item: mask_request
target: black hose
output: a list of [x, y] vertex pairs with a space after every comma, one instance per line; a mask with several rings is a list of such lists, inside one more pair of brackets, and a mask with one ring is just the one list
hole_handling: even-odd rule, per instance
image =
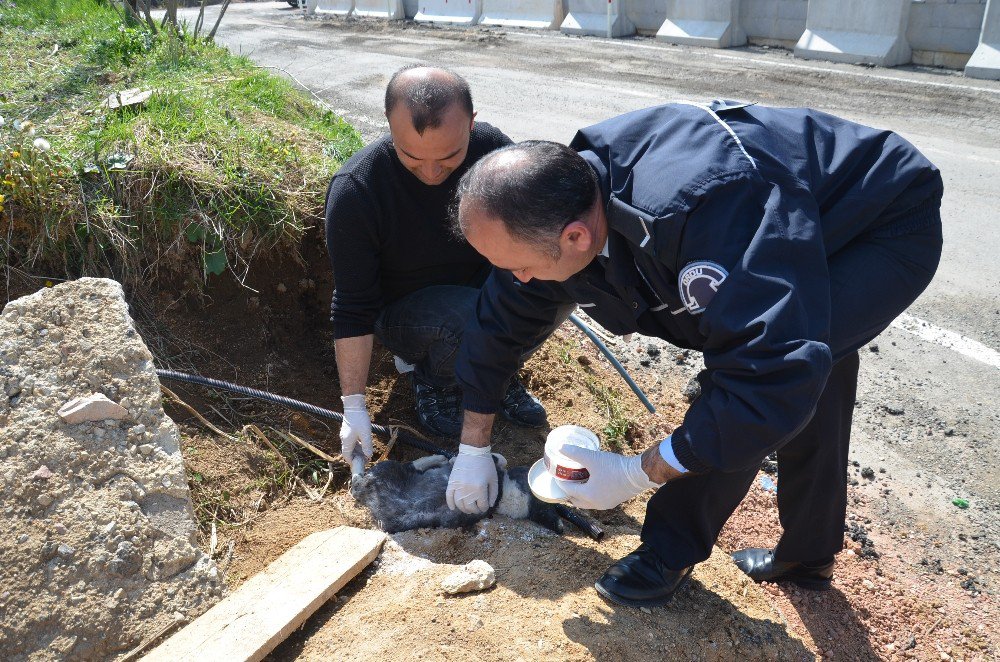
[[619, 374], [626, 382], [635, 395], [637, 396], [650, 413], [655, 413], [655, 408], [638, 385], [635, 382], [624, 367], [604, 343], [588, 325], [574, 313], [569, 316], [570, 321], [586, 334], [608, 360]]
[[[205, 386], [237, 393], [258, 399], [278, 404], [323, 418], [333, 419], [339, 422], [343, 422], [343, 415], [338, 412], [313, 405], [305, 402], [268, 392], [220, 380], [163, 369], [156, 369], [157, 375], [161, 378]], [[397, 427], [397, 441], [431, 454], [441, 455], [450, 458], [457, 453], [439, 447]], [[391, 438], [392, 432], [389, 427], [372, 424], [373, 431], [386, 439]]]

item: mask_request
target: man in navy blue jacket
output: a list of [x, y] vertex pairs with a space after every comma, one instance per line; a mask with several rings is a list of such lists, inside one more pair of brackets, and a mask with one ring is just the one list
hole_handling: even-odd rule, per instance
[[693, 565], [709, 556], [720, 529], [749, 489], [763, 457], [776, 450], [779, 464], [778, 502], [783, 534], [774, 550], [750, 549], [733, 554], [738, 565], [756, 581], [790, 580], [809, 588], [829, 587], [835, 554], [842, 549], [848, 449], [858, 370], [858, 348], [873, 339], [925, 289], [937, 268], [941, 247], [941, 176], [935, 167], [901, 137], [807, 109], [780, 109], [727, 102], [707, 104], [671, 104], [627, 114], [579, 131], [570, 147], [533, 141], [504, 148], [478, 162], [460, 182], [456, 223], [470, 243], [497, 267], [481, 292], [477, 319], [467, 331], [456, 365], [465, 411], [462, 441], [448, 488], [448, 502], [466, 511], [486, 510], [493, 501], [495, 474], [488, 456], [493, 415], [523, 348], [536, 342], [560, 307], [573, 300], [608, 330], [620, 334], [638, 332], [703, 352], [706, 368], [699, 377], [701, 393], [671, 436], [635, 457], [571, 448], [568, 453], [591, 470], [587, 484], [565, 486], [574, 506], [609, 509], [649, 488], [657, 488], [647, 507], [641, 546], [609, 569], [595, 585], [604, 598], [634, 606], [664, 604], [686, 580]]

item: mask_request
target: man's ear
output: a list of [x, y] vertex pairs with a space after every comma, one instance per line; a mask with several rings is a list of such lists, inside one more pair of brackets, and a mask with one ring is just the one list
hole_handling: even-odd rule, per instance
[[474, 111], [471, 118], [469, 127], [471, 131], [475, 123], [475, 119], [478, 113]]
[[573, 221], [564, 228], [560, 236], [560, 243], [563, 251], [569, 251], [577, 253], [586, 253], [590, 251], [593, 244], [594, 238], [592, 231], [583, 221]]

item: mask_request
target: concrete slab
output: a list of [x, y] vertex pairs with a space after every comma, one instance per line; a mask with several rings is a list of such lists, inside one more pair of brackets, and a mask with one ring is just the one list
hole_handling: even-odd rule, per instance
[[725, 48], [746, 44], [747, 36], [740, 24], [739, 16], [740, 6], [739, 0], [667, 0], [667, 18], [655, 35], [657, 39], [674, 43], [714, 48]]
[[541, 29], [559, 29], [565, 17], [563, 6], [563, 0], [483, 0], [483, 6], [480, 24]]
[[985, 11], [979, 44], [965, 68], [965, 74], [970, 77], [996, 80], [1000, 80], [1000, 2], [996, 0], [988, 0]]
[[417, 12], [414, 16], [414, 20], [420, 22], [429, 22], [471, 26], [479, 23], [482, 11], [482, 0], [420, 0]]
[[633, 35], [636, 31], [635, 26], [625, 13], [620, 0], [567, 0], [567, 14], [560, 27], [562, 33], [574, 35], [588, 35], [613, 38]]
[[908, 22], [911, 0], [882, 0], [875, 2], [868, 0], [809, 0], [806, 29], [793, 50], [796, 57], [854, 63], [863, 63], [884, 66], [896, 66], [910, 61], [911, 51], [905, 36]]

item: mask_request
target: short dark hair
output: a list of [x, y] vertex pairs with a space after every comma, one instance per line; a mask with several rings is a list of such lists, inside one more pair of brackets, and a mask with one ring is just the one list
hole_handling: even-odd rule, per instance
[[414, 81], [400, 75], [417, 68], [431, 68], [421, 64], [412, 64], [403, 67], [394, 73], [387, 86], [385, 96], [385, 112], [387, 117], [399, 103], [403, 103], [410, 112], [414, 129], [421, 135], [428, 128], [438, 128], [441, 124], [445, 113], [453, 104], [458, 104], [471, 118], [474, 112], [471, 92], [467, 81], [459, 75], [447, 69], [436, 67], [432, 68], [445, 75], [437, 75]]
[[500, 220], [513, 238], [535, 245], [555, 259], [560, 256], [559, 238], [563, 229], [570, 223], [584, 217], [597, 201], [598, 182], [594, 171], [578, 153], [562, 144], [546, 141], [525, 141], [493, 152], [477, 162], [467, 171], [458, 184], [451, 212], [453, 231], [464, 236], [460, 211], [463, 205], [470, 205], [481, 212]]

